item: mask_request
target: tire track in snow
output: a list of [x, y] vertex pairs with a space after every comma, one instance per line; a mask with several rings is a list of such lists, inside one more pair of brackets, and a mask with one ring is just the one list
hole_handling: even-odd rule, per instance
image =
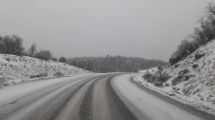
[[135, 117], [117, 95], [111, 85], [112, 78], [119, 74], [115, 73], [111, 74], [94, 75], [89, 78], [80, 78], [76, 80], [58, 82], [40, 90], [36, 90], [26, 95], [22, 98], [17, 99], [10, 104], [6, 104], [2, 107], [0, 107], [0, 120], [137, 120]]
[[[60, 88], [72, 82], [70, 81], [67, 81], [62, 83], [56, 84], [53, 85], [55, 86], [48, 86], [48, 87], [34, 92], [26, 95], [22, 98], [20, 98], [1, 107], [0, 108], [0, 119], [6, 118], [8, 116], [29, 105], [51, 93], [54, 92]], [[71, 81], [74, 82], [79, 81], [77, 80], [73, 81]]]
[[58, 108], [60, 108], [67, 102], [69, 98], [73, 96], [73, 95], [79, 88], [85, 84], [85, 80], [84, 82], [79, 82], [75, 84], [69, 84], [47, 95], [31, 104], [23, 108], [12, 114], [7, 118], [5, 119], [12, 120], [48, 120], [53, 118], [54, 116], [55, 118], [55, 113], [58, 112]]
[[93, 100], [92, 102], [93, 97], [93, 93], [94, 89], [95, 86], [98, 81], [98, 79], [94, 81], [91, 86], [87, 89], [87, 93], [85, 95], [83, 99], [83, 101], [81, 105], [79, 113], [80, 115], [80, 120], [92, 120], [92, 114], [93, 116], [92, 109], [93, 106], [92, 105]]

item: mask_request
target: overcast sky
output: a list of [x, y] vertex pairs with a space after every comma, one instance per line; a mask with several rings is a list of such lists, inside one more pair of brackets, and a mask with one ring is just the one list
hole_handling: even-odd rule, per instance
[[204, 12], [204, 9], [209, 0], [0, 0], [0, 35], [6, 35], [17, 34], [23, 38], [26, 46], [30, 46], [30, 44], [35, 43], [41, 48], [50, 50], [57, 56], [75, 57], [76, 56], [96, 56], [117, 55], [132, 56], [165, 60], [167, 60], [177, 47], [181, 40], [192, 32], [194, 27], [198, 25], [198, 21]]

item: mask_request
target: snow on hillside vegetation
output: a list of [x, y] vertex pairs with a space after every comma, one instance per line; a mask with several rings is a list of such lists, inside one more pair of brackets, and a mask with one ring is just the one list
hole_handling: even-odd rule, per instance
[[169, 74], [170, 78], [165, 82], [163, 87], [156, 87], [145, 81], [143, 79], [142, 74], [141, 77], [142, 81], [138, 81], [140, 82], [146, 86], [147, 86], [161, 93], [169, 96], [174, 99], [178, 100], [186, 104], [188, 104], [197, 108], [203, 111], [214, 114], [215, 116], [215, 40], [210, 42], [206, 45], [201, 47], [189, 56], [183, 60], [176, 64], [162, 71]]
[[215, 112], [215, 41], [213, 41], [202, 47], [197, 50], [192, 54], [185, 59], [173, 66], [167, 69], [166, 72], [171, 76], [172, 76], [170, 80], [166, 81], [171, 84], [171, 87], [173, 91], [179, 94], [183, 95], [187, 97], [192, 101], [197, 101], [201, 104], [207, 109], [212, 108]]
[[23, 81], [39, 79], [44, 78], [48, 78], [64, 76], [70, 76], [76, 74], [90, 73], [89, 72], [80, 68], [66, 64], [58, 62], [50, 61], [45, 61], [30, 57], [24, 56], [22, 57], [14, 55], [0, 54], [0, 85], [6, 85], [18, 83]]

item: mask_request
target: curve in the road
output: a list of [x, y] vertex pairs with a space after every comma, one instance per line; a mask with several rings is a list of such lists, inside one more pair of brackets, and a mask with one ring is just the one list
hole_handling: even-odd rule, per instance
[[[0, 120], [155, 120], [153, 119], [160, 120], [159, 118], [167, 118], [171, 120], [175, 117], [171, 115], [181, 116], [178, 113], [170, 114], [172, 112], [162, 107], [164, 105], [156, 104], [152, 104], [151, 99], [154, 99], [154, 101], [159, 101], [159, 103], [165, 104], [170, 107], [175, 109], [181, 109], [178, 111], [183, 111], [187, 115], [191, 115], [188, 112], [181, 110], [185, 108], [177, 107], [177, 103], [174, 107], [172, 104], [172, 101], [166, 98], [160, 96], [148, 89], [143, 88], [139, 88], [134, 84], [128, 84], [129, 80], [124, 78], [120, 80], [112, 79], [119, 75], [119, 73], [114, 73], [112, 74], [101, 74], [93, 75], [86, 77], [81, 77], [77, 78], [54, 82], [50, 81], [46, 82], [47, 86], [40, 87], [36, 88], [30, 92], [25, 92], [26, 94], [19, 93], [17, 96], [10, 99], [0, 99]], [[44, 81], [40, 81], [35, 84], [26, 84], [25, 87], [35, 87], [35, 85], [40, 85], [44, 83]], [[200, 114], [199, 118], [203, 118], [208, 119], [207, 117]], [[12, 86], [9, 91], [12, 92], [16, 90]], [[152, 113], [155, 115], [159, 115], [162, 117], [156, 116], [152, 117]], [[126, 98], [126, 94], [132, 96]], [[137, 102], [138, 107], [133, 104]], [[176, 117], [178, 118], [173, 120], [180, 120], [180, 118]], [[18, 88], [22, 88], [21, 84]], [[195, 117], [189, 117], [192, 118], [196, 118], [197, 114]], [[0, 89], [0, 93], [4, 93], [1, 91]], [[141, 104], [141, 100], [144, 101]], [[14, 94], [8, 95], [13, 96]], [[8, 98], [7, 96], [4, 97]]]
[[113, 89], [111, 85], [111, 81], [112, 77], [117, 76], [114, 74], [109, 74], [105, 75], [96, 76], [88, 79], [66, 81], [52, 85], [42, 89], [35, 91], [13, 101], [0, 107], [0, 119], [3, 120], [136, 120], [135, 116], [130, 112], [119, 98]]

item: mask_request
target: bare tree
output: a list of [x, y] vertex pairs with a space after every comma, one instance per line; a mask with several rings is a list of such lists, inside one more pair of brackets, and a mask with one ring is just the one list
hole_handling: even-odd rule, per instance
[[190, 43], [188, 40], [182, 41], [180, 45], [179, 45], [177, 50], [176, 51], [172, 56], [169, 61], [172, 64], [174, 64], [181, 60], [193, 52], [197, 49], [202, 45], [204, 45], [211, 41], [215, 39], [215, 4], [211, 3], [210, 2], [207, 8], [206, 7], [207, 12], [206, 13], [202, 18], [200, 21], [200, 26], [195, 28], [194, 33], [192, 35], [192, 39], [193, 39]]
[[205, 15], [201, 18], [200, 23], [200, 27], [196, 28], [195, 27], [194, 35], [193, 35], [195, 40], [197, 41], [199, 45], [203, 45], [207, 43], [215, 38], [215, 5], [213, 3], [209, 3], [208, 7], [205, 9], [207, 10]]
[[57, 61], [57, 58], [55, 57], [51, 59], [53, 60], [51, 61]]
[[48, 60], [52, 59], [52, 53], [50, 51], [46, 50], [41, 50], [35, 54], [35, 57], [43, 60]]
[[0, 48], [0, 53], [7, 54], [22, 55], [22, 53], [24, 49], [23, 45], [23, 41], [22, 38], [16, 35], [12, 35], [14, 36], [7, 36], [1, 37], [0, 42], [1, 50]]
[[37, 50], [36, 44], [32, 44], [30, 48], [29, 49], [29, 54], [31, 57], [35, 57], [34, 56]]
[[0, 53], [3, 53], [4, 45], [3, 37], [0, 36]]
[[67, 61], [65, 57], [60, 57], [58, 61], [64, 63], [68, 62]]

